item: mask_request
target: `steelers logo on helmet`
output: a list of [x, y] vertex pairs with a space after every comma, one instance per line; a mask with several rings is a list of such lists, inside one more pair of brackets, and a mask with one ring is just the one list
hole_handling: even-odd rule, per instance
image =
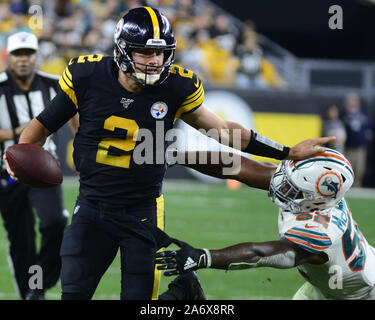
[[116, 41], [120, 35], [121, 33], [122, 28], [124, 23], [123, 19], [121, 18], [118, 22], [115, 28], [114, 36], [114, 40]]
[[326, 197], [336, 197], [337, 194], [340, 190], [342, 186], [342, 180], [339, 174], [335, 172], [331, 171], [328, 171], [321, 175], [318, 179], [316, 184], [317, 190], [317, 191], [321, 196]]
[[168, 106], [163, 102], [155, 102], [151, 107], [151, 114], [154, 118], [159, 120], [164, 118], [166, 115], [168, 111]]

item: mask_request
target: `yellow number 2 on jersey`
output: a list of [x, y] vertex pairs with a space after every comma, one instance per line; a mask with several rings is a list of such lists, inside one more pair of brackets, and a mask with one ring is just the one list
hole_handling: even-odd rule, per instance
[[131, 155], [128, 154], [124, 155], [109, 155], [108, 153], [111, 146], [120, 150], [127, 151], [131, 151], [135, 148], [136, 142], [136, 137], [139, 127], [135, 120], [115, 116], [111, 116], [105, 120], [104, 125], [105, 130], [113, 131], [117, 128], [127, 130], [126, 136], [122, 139], [123, 138], [103, 138], [98, 145], [98, 149], [96, 158], [96, 162], [107, 165], [125, 168], [129, 168], [130, 166]]
[[185, 69], [177, 65], [173, 65], [171, 68], [170, 72], [174, 74], [178, 73], [181, 77], [188, 78], [192, 78], [193, 76], [193, 72], [191, 70], [187, 69]]
[[98, 62], [102, 60], [103, 56], [102, 54], [94, 54], [96, 55], [90, 54], [92, 55], [82, 55], [78, 57], [77, 63], [94, 62]]

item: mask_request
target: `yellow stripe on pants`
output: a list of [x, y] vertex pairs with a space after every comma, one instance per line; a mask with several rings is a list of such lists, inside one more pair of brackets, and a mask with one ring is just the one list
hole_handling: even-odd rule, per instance
[[[157, 214], [157, 227], [162, 230], [164, 231], [164, 222], [165, 220], [164, 213], [165, 208], [164, 207], [164, 197], [162, 194], [160, 197], [156, 198]], [[154, 276], [154, 282], [152, 296], [152, 300], [158, 300], [158, 295], [162, 271], [157, 269], [156, 265], [155, 267]], [[162, 251], [164, 249], [160, 249], [158, 252]]]

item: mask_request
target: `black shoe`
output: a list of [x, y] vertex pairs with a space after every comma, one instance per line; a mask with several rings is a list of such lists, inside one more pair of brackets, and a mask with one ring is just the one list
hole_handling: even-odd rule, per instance
[[44, 294], [44, 290], [36, 289], [31, 289], [26, 295], [25, 301], [26, 300], [45, 300]]
[[181, 300], [206, 300], [204, 292], [197, 274], [195, 271], [180, 275], [173, 280], [168, 286], [170, 292], [177, 290], [181, 291], [182, 290], [184, 298]]

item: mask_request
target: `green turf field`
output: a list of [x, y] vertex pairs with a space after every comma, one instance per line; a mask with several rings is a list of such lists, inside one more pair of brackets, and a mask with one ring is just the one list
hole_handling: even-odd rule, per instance
[[[164, 188], [164, 192], [166, 203], [166, 230], [170, 235], [184, 240], [197, 247], [219, 248], [246, 241], [265, 241], [278, 239], [277, 224], [277, 209], [267, 197], [266, 192], [248, 188], [244, 186], [240, 189], [235, 191], [228, 190], [224, 184], [214, 184], [194, 183], [182, 181], [167, 182]], [[252, 299], [290, 299], [303, 282], [296, 269], [282, 270], [265, 268], [259, 269], [226, 272], [221, 270], [198, 270], [201, 281], [208, 299], [228, 300], [233, 299], [245, 300]], [[375, 198], [362, 198], [364, 192], [360, 192], [359, 196], [349, 197], [348, 201], [353, 213], [354, 218], [358, 223], [362, 232], [370, 244], [375, 245], [375, 222], [373, 208], [375, 208]], [[0, 299], [18, 299], [7, 260], [8, 245], [5, 232], [0, 222]], [[120, 266], [118, 256], [103, 278], [93, 299], [101, 299], [118, 300], [120, 293]], [[77, 184], [67, 183], [63, 184], [66, 207], [71, 213], [78, 190]], [[47, 299], [60, 299], [60, 289], [59, 284], [47, 292]], [[161, 292], [165, 290], [171, 278], [162, 277]]]

